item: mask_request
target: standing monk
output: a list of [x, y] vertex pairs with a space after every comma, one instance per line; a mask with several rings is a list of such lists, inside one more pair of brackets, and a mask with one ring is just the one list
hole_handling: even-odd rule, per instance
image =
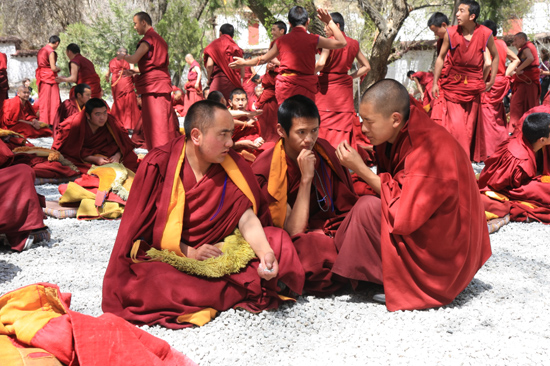
[[234, 59], [234, 57], [243, 57], [243, 50], [237, 45], [233, 39], [234, 33], [234, 27], [230, 24], [224, 24], [220, 27], [219, 34], [219, 38], [211, 42], [204, 50], [204, 62], [207, 73], [208, 84], [213, 92], [214, 90], [222, 92], [225, 98], [228, 99], [231, 91], [237, 88], [242, 88], [242, 80], [244, 77], [244, 69], [238, 70], [233, 70], [228, 66]]
[[[196, 102], [189, 110], [185, 120], [185, 135], [149, 152], [141, 164], [134, 181], [104, 280], [102, 309], [136, 324], [158, 324], [170, 328], [181, 328], [208, 323], [218, 311], [239, 307], [255, 312], [276, 308], [289, 298], [277, 295], [281, 290], [278, 284], [284, 284], [294, 293], [302, 293], [304, 274], [290, 238], [283, 230], [271, 227], [264, 228], [256, 215], [264, 212], [265, 203], [252, 171], [246, 162], [231, 150], [234, 125], [232, 116], [222, 104], [207, 100]], [[238, 265], [235, 271], [224, 267], [216, 260], [226, 249], [222, 243], [228, 236], [239, 249], [234, 255], [223, 255], [227, 262]], [[149, 258], [158, 250], [172, 251], [173, 265], [182, 262], [180, 268]], [[191, 268], [184, 268], [184, 262]], [[216, 276], [215, 269], [220, 270]]]
[[339, 253], [332, 272], [349, 279], [383, 284], [385, 296], [378, 296], [390, 311], [421, 309], [445, 305], [451, 302], [470, 282], [478, 270], [492, 254], [486, 220], [476, 181], [469, 158], [460, 145], [446, 130], [432, 121], [420, 108], [410, 104], [408, 90], [395, 80], [385, 79], [375, 84], [363, 95], [359, 109], [363, 122], [363, 131], [376, 147], [378, 162], [378, 176], [363, 163], [358, 153], [345, 142], [339, 145], [336, 154], [344, 166], [358, 174], [379, 196], [367, 195], [359, 199], [340, 227], [335, 238]]
[[89, 60], [80, 54], [80, 47], [72, 42], [66, 49], [66, 54], [69, 60], [70, 76], [68, 77], [58, 76], [56, 79], [57, 82], [65, 82], [79, 84], [88, 84], [91, 88], [92, 94], [92, 98], [102, 98], [102, 91], [100, 83], [100, 78], [96, 71], [93, 63]]
[[8, 80], [7, 71], [7, 58], [6, 54], [0, 52], [0, 121], [2, 117], [2, 107], [3, 103], [8, 97], [9, 84]]
[[39, 99], [40, 116], [43, 121], [49, 125], [53, 125], [56, 113], [60, 103], [60, 95], [58, 81], [56, 80], [57, 74], [60, 70], [56, 65], [57, 55], [55, 51], [58, 47], [60, 43], [60, 38], [55, 35], [50, 37], [49, 43], [39, 50], [37, 57], [36, 81], [38, 89]]
[[18, 87], [17, 95], [13, 98], [4, 101], [1, 127], [19, 133], [27, 138], [47, 137], [52, 136], [52, 132], [44, 122], [38, 120], [33, 108], [29, 101], [30, 93], [27, 87], [22, 85]]
[[512, 96], [510, 102], [510, 119], [508, 129], [509, 133], [513, 133], [517, 128], [518, 121], [527, 110], [539, 105], [539, 101], [541, 88], [540, 83], [540, 63], [537, 48], [533, 43], [529, 41], [525, 33], [522, 32], [515, 34], [513, 44], [518, 50], [517, 56], [522, 63], [516, 69], [512, 81]]
[[[113, 102], [111, 114], [120, 121], [127, 130], [133, 130], [140, 116], [140, 112], [137, 103], [137, 97], [134, 88], [133, 77], [124, 74], [124, 71], [133, 68], [124, 58], [127, 54], [127, 49], [122, 47], [117, 50], [117, 55], [109, 63], [109, 69], [106, 75], [106, 79], [111, 82], [111, 89], [113, 97]], [[108, 76], [111, 76], [110, 81]]]
[[[458, 22], [457, 26], [448, 27], [435, 66], [432, 96], [437, 100], [433, 100], [432, 118], [447, 129], [459, 142], [471, 159], [474, 158], [473, 143], [480, 113], [481, 93], [490, 90], [496, 79], [499, 61], [499, 55], [492, 36], [492, 31], [486, 27], [476, 23], [480, 10], [479, 4], [475, 1], [469, 0], [460, 1], [456, 17]], [[492, 57], [490, 81], [485, 82], [484, 67], [484, 53], [488, 49]], [[441, 73], [447, 56], [448, 65], [445, 69], [445, 74]], [[441, 95], [439, 84], [441, 76]]]
[[[326, 139], [335, 149], [342, 140], [352, 144], [353, 124], [360, 124], [354, 105], [353, 90], [353, 80], [367, 74], [370, 69], [370, 64], [360, 49], [359, 42], [346, 36], [344, 29], [345, 24], [343, 16], [336, 11], [330, 14], [334, 22], [345, 38], [347, 45], [343, 48], [334, 50], [324, 49], [316, 65], [316, 71], [319, 71], [319, 89], [315, 100], [319, 110], [321, 124], [319, 130], [319, 137]], [[360, 66], [353, 74], [347, 75], [356, 58]], [[332, 38], [333, 34], [330, 27], [325, 24], [325, 32], [328, 38]]]
[[202, 91], [202, 86], [201, 82], [202, 74], [200, 66], [198, 62], [194, 58], [192, 54], [186, 54], [185, 60], [189, 66], [188, 76], [188, 80], [185, 85], [186, 93], [184, 100], [184, 105], [185, 107], [182, 116], [185, 116], [188, 110], [192, 104], [199, 100], [203, 100]]
[[[133, 16], [134, 28], [143, 37], [138, 44], [135, 54], [123, 57], [128, 63], [138, 64], [139, 74], [136, 78], [136, 89], [142, 100], [142, 123], [144, 136], [149, 149], [163, 145], [179, 135], [177, 119], [172, 107], [171, 98], [172, 86], [168, 68], [169, 64], [168, 46], [164, 39], [154, 30], [150, 16], [144, 12], [138, 12]], [[131, 76], [137, 72], [128, 69], [126, 73]]]
[[265, 63], [277, 57], [280, 63], [279, 74], [276, 78], [276, 97], [279, 105], [288, 98], [294, 95], [301, 94], [315, 101], [315, 97], [318, 90], [318, 78], [315, 72], [315, 57], [318, 48], [333, 49], [338, 49], [346, 46], [346, 40], [326, 9], [317, 9], [318, 16], [330, 29], [333, 33], [334, 39], [324, 37], [306, 32], [310, 21], [306, 10], [300, 6], [295, 6], [289, 11], [288, 18], [291, 28], [290, 33], [276, 39], [270, 49], [265, 55], [248, 60], [238, 57], [229, 66], [233, 68], [256, 65], [260, 63]]

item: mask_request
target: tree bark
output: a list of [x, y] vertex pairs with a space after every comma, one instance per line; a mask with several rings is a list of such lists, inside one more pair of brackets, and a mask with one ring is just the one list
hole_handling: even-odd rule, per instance
[[263, 1], [259, 0], [249, 0], [248, 5], [251, 10], [258, 18], [261, 24], [269, 31], [271, 23], [274, 18], [271, 12], [265, 5]]

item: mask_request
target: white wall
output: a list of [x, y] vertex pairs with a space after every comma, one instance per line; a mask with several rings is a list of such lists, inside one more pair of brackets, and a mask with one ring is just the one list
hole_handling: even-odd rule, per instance
[[[13, 57], [12, 55], [16, 53], [16, 46], [12, 43], [0, 43], [0, 51], [6, 54], [7, 58], [8, 78], [11, 89], [15, 86], [20, 85], [23, 79], [28, 78], [32, 80], [35, 79], [35, 71], [37, 67], [37, 61], [36, 57]], [[15, 90], [10, 90], [10, 97], [14, 92]]]

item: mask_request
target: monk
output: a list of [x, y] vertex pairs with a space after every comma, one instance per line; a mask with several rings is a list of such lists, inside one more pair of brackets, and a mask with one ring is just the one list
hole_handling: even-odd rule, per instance
[[513, 44], [518, 50], [517, 56], [522, 63], [515, 69], [515, 73], [512, 80], [512, 96], [510, 102], [510, 118], [508, 132], [513, 133], [517, 128], [518, 121], [527, 110], [539, 105], [540, 93], [541, 89], [540, 82], [540, 65], [538, 53], [536, 46], [530, 41], [525, 33], [522, 32], [515, 34]]
[[[235, 128], [232, 138], [234, 142], [233, 149], [242, 153], [245, 158], [245, 159], [254, 161], [254, 157], [249, 155], [257, 156], [266, 149], [262, 147], [265, 142], [261, 136], [261, 133], [256, 115], [256, 113], [251, 113], [245, 110], [248, 103], [246, 91], [240, 87], [231, 92], [229, 101], [230, 111], [234, 118]], [[244, 153], [243, 150], [244, 150], [250, 154]]]
[[429, 17], [427, 24], [428, 28], [432, 31], [437, 38], [436, 49], [437, 55], [439, 55], [445, 36], [447, 33], [447, 29], [450, 23], [447, 16], [440, 12], [435, 12]]
[[514, 134], [501, 144], [493, 155], [486, 161], [478, 183], [486, 211], [499, 217], [510, 213], [510, 220], [524, 222], [537, 221], [550, 224], [550, 149], [550, 106], [537, 106], [526, 113], [519, 122], [521, 126]]
[[[138, 64], [139, 70], [135, 84], [137, 91], [142, 100], [142, 124], [145, 140], [149, 149], [164, 145], [179, 135], [179, 127], [175, 113], [171, 105], [171, 98], [170, 94], [172, 90], [170, 74], [168, 68], [169, 63], [168, 46], [164, 39], [153, 29], [151, 17], [146, 12], [137, 12], [133, 19], [135, 29], [139, 35], [143, 35], [134, 54], [125, 56], [127, 63]], [[133, 69], [125, 72], [130, 76], [137, 74]]]
[[265, 63], [275, 58], [279, 60], [279, 74], [276, 78], [276, 97], [279, 105], [288, 98], [294, 95], [301, 94], [315, 101], [315, 97], [318, 90], [317, 83], [318, 79], [315, 71], [315, 57], [318, 48], [329, 49], [338, 49], [346, 46], [346, 39], [326, 9], [317, 9], [318, 16], [333, 33], [334, 39], [308, 33], [309, 18], [307, 10], [300, 6], [295, 6], [288, 12], [288, 19], [291, 26], [291, 32], [281, 37], [277, 38], [269, 50], [265, 55], [247, 60], [240, 57], [234, 57], [235, 61], [228, 65], [233, 68], [252, 66]]
[[55, 80], [60, 69], [56, 66], [57, 56], [56, 50], [60, 43], [60, 38], [55, 35], [49, 38], [49, 43], [40, 49], [37, 55], [36, 83], [38, 88], [39, 101], [40, 105], [40, 118], [46, 123], [53, 126], [56, 113], [61, 102], [58, 81]]
[[342, 287], [343, 283], [334, 278], [331, 270], [337, 255], [334, 236], [340, 224], [357, 200], [348, 170], [344, 170], [336, 157], [334, 148], [325, 140], [318, 137], [320, 116], [315, 103], [307, 97], [297, 95], [288, 99], [279, 107], [278, 130], [281, 138], [274, 147], [261, 154], [252, 165], [262, 191], [269, 199], [269, 207], [275, 226], [285, 229], [291, 237], [306, 274], [305, 292], [322, 296], [329, 295]]
[[432, 98], [430, 92], [432, 88], [433, 84], [433, 72], [424, 72], [420, 71], [416, 72], [412, 70], [407, 73], [407, 77], [414, 82], [417, 88], [422, 95], [422, 103], [424, 107], [431, 105]]
[[127, 49], [121, 46], [117, 51], [116, 57], [109, 62], [109, 68], [106, 75], [106, 80], [111, 82], [111, 90], [113, 98], [113, 103], [111, 113], [114, 117], [118, 119], [127, 130], [133, 130], [140, 116], [140, 112], [137, 103], [137, 98], [132, 77], [124, 74], [125, 70], [133, 69], [133, 65], [130, 65], [124, 58], [127, 54]]
[[[211, 91], [213, 92], [209, 93], [207, 100], [213, 101], [221, 104], [225, 106], [227, 106], [227, 102], [224, 97], [222, 93], [218, 91]], [[232, 113], [233, 115], [233, 111], [229, 111]]]
[[186, 94], [185, 95], [184, 105], [186, 106], [182, 116], [185, 116], [190, 106], [199, 100], [203, 100], [201, 78], [202, 80], [202, 73], [201, 68], [199, 64], [194, 58], [192, 54], [187, 54], [185, 58], [186, 63], [189, 65], [189, 70], [187, 76], [188, 80], [185, 85]]
[[71, 116], [62, 123], [55, 137], [52, 148], [60, 152], [77, 166], [84, 175], [92, 165], [104, 165], [110, 163], [123, 163], [125, 167], [135, 172], [137, 168], [137, 155], [133, 152], [134, 145], [130, 139], [126, 130], [116, 118], [107, 112], [107, 107], [104, 101], [98, 98], [91, 98], [85, 105], [84, 110]]
[[58, 83], [63, 82], [79, 84], [88, 84], [91, 88], [92, 94], [92, 98], [101, 98], [103, 94], [100, 82], [100, 78], [95, 69], [94, 65], [91, 61], [80, 54], [80, 47], [72, 42], [66, 49], [66, 54], [69, 61], [70, 76], [67, 77], [59, 76], [55, 79]]
[[9, 98], [8, 95], [9, 86], [7, 70], [7, 57], [5, 53], [0, 53], [0, 121], [2, 117], [2, 107], [5, 100]]
[[207, 73], [208, 84], [211, 90], [216, 90], [222, 92], [227, 100], [231, 91], [237, 88], [242, 88], [242, 80], [244, 77], [244, 70], [232, 70], [228, 65], [233, 61], [234, 57], [243, 57], [243, 52], [233, 39], [234, 33], [234, 26], [226, 23], [221, 26], [219, 30], [219, 38], [211, 42], [204, 50], [204, 63]]
[[[499, 61], [499, 55], [490, 29], [476, 23], [480, 9], [479, 4], [471, 0], [460, 1], [456, 17], [459, 25], [448, 27], [441, 49], [435, 64], [434, 79], [432, 90], [433, 103], [432, 118], [447, 129], [459, 142], [473, 161], [477, 126], [480, 113], [481, 93], [490, 90], [496, 79]], [[484, 66], [484, 54], [487, 48], [492, 58], [490, 80], [485, 83]], [[450, 65], [444, 69], [446, 74], [442, 74], [446, 56]], [[440, 95], [439, 78], [443, 77], [441, 81], [441, 93]]]
[[33, 170], [28, 166], [21, 164], [10, 166], [14, 159], [14, 155], [2, 140], [0, 140], [0, 187], [3, 197], [0, 201], [0, 234], [5, 234], [9, 245], [11, 249], [19, 252], [30, 248], [34, 241], [49, 240], [49, 233], [43, 221], [44, 214], [42, 209], [45, 205], [44, 197], [37, 195], [34, 185], [35, 176]]
[[378, 162], [378, 175], [372, 172], [363, 162], [358, 153], [345, 141], [337, 147], [336, 154], [344, 166], [358, 174], [378, 195], [364, 195], [359, 199], [336, 233], [335, 240], [339, 253], [332, 270], [336, 274], [355, 281], [367, 281], [383, 285], [385, 295], [377, 294], [375, 300], [385, 302], [388, 311], [421, 309], [442, 306], [450, 303], [470, 282], [476, 273], [491, 255], [491, 250], [485, 214], [469, 158], [459, 143], [442, 127], [433, 122], [422, 109], [410, 103], [407, 89], [395, 80], [385, 79], [371, 86], [362, 97], [359, 112], [363, 120], [363, 131], [376, 147]]
[[27, 87], [20, 85], [17, 90], [17, 95], [13, 98], [6, 100], [3, 106], [2, 125], [1, 127], [19, 133], [27, 138], [47, 137], [52, 136], [52, 131], [45, 122], [39, 121], [28, 99], [29, 99], [30, 93]]
[[185, 95], [183, 91], [179, 88], [175, 86], [172, 86], [171, 102], [172, 106], [176, 113], [178, 117], [184, 117], [186, 112], [185, 105]]
[[[267, 142], [276, 142], [279, 138], [277, 131], [277, 116], [278, 104], [275, 95], [275, 86], [276, 78], [279, 72], [279, 67], [275, 64], [279, 61], [275, 59], [276, 63], [272, 60], [266, 64], [266, 71], [261, 80], [263, 91], [256, 105], [257, 109], [261, 109], [264, 112], [258, 118], [263, 139]], [[272, 42], [270, 47], [272, 46], [274, 41], [287, 33], [287, 27], [285, 23], [281, 21], [276, 21], [271, 28]]]
[[[510, 76], [519, 64], [520, 62], [519, 58], [509, 49], [504, 41], [496, 38], [497, 28], [496, 23], [490, 20], [486, 20], [483, 25], [489, 28], [493, 33], [494, 41], [499, 54], [499, 63], [495, 82], [489, 91], [482, 94], [481, 101], [481, 110], [482, 116], [478, 130], [479, 134], [476, 143], [480, 146], [474, 150], [479, 153], [474, 158], [475, 161], [484, 161], [494, 153], [498, 145], [508, 137], [507, 119], [503, 99], [508, 94], [510, 87]], [[510, 60], [510, 64], [506, 67], [506, 60]]]
[[[320, 72], [319, 77], [319, 89], [315, 101], [319, 109], [321, 124], [318, 136], [328, 141], [335, 149], [341, 141], [348, 141], [351, 145], [353, 134], [353, 125], [360, 123], [354, 106], [353, 87], [353, 80], [367, 74], [370, 69], [370, 64], [360, 49], [359, 42], [347, 36], [344, 31], [345, 24], [343, 16], [336, 11], [330, 14], [333, 21], [342, 33], [347, 43], [345, 47], [335, 50], [323, 49], [315, 70]], [[348, 74], [356, 59], [360, 67], [350, 75]], [[325, 24], [325, 33], [329, 38], [334, 36], [330, 28]]]
[[[173, 329], [206, 324], [217, 312], [238, 307], [255, 312], [276, 308], [287, 298], [277, 295], [281, 290], [279, 284], [287, 285], [287, 290], [300, 294], [303, 286], [304, 274], [297, 255], [287, 234], [281, 229], [270, 227], [263, 228], [256, 214], [266, 214], [264, 224], [269, 224], [268, 212], [264, 210], [261, 192], [247, 163], [231, 150], [234, 125], [232, 116], [222, 104], [206, 100], [196, 102], [189, 110], [185, 119], [185, 136], [173, 140], [168, 144], [152, 151], [143, 160], [135, 178], [104, 280], [102, 309], [136, 324], [158, 324]], [[226, 271], [224, 277], [203, 277], [181, 271], [166, 263], [148, 260], [150, 249], [163, 249], [173, 252], [172, 257], [187, 257], [195, 266], [207, 266], [201, 262], [208, 259], [216, 266], [216, 258], [222, 254], [218, 244], [234, 232], [237, 227], [256, 256], [236, 273]]]
[[53, 122], [53, 130], [55, 135], [61, 123], [71, 116], [75, 114], [80, 112], [84, 107], [86, 103], [91, 97], [91, 89], [89, 85], [85, 84], [77, 84], [73, 89], [70, 97], [61, 103], [57, 111], [56, 116]]

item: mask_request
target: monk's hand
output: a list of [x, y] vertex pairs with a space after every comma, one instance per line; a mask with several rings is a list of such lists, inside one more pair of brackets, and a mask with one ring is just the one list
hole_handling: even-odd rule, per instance
[[253, 150], [257, 149], [257, 147], [254, 142], [255, 141], [247, 140], [242, 140], [235, 142], [234, 145], [235, 148], [244, 149], [248, 149]]
[[257, 121], [253, 118], [250, 118], [245, 124], [246, 127], [254, 127], [254, 126], [256, 122]]
[[39, 130], [40, 128], [40, 121], [36, 120], [32, 120], [34, 121], [30, 121], [30, 123], [34, 129]]
[[264, 143], [265, 141], [262, 137], [258, 137], [258, 138], [254, 140], [254, 144], [256, 147], [257, 148], [261, 147]]
[[120, 152], [115, 153], [112, 157], [111, 155], [111, 158], [109, 160], [114, 163], [120, 163], [121, 156], [122, 156]]
[[210, 258], [215, 258], [221, 255], [222, 251], [214, 245], [204, 244], [198, 248], [193, 248], [189, 247], [188, 252], [188, 257], [194, 259], [201, 261]]
[[268, 281], [274, 278], [278, 275], [278, 269], [279, 271], [278, 263], [273, 252], [268, 252], [260, 258], [260, 263], [258, 267], [258, 275], [263, 279]]
[[132, 77], [133, 76], [136, 74], [137, 74], [137, 72], [131, 69], [127, 69], [129, 70], [124, 70], [122, 74], [124, 76]]
[[245, 62], [244, 58], [234, 56], [233, 59], [236, 61], [231, 62], [229, 65], [229, 67], [234, 69], [237, 68], [241, 68], [243, 63]]
[[262, 114], [263, 112], [263, 110], [262, 109], [258, 109], [254, 111], [250, 111], [249, 117], [254, 117]]
[[297, 161], [301, 172], [302, 178], [302, 182], [309, 183], [313, 181], [315, 169], [315, 165], [316, 159], [315, 155], [312, 150], [303, 149], [297, 157]]
[[317, 10], [318, 15], [317, 13], [318, 18], [326, 24], [328, 24], [332, 19], [332, 18], [327, 9], [324, 9], [320, 8], [318, 9]]
[[432, 91], [431, 91], [433, 99], [434, 98], [438, 98], [440, 93], [439, 88], [437, 84], [438, 83], [434, 83], [433, 88], [432, 86]]
[[357, 151], [351, 147], [347, 141], [343, 141], [343, 142], [339, 144], [336, 150], [336, 155], [340, 161], [343, 166], [355, 172], [360, 167], [365, 164], [361, 157]]

